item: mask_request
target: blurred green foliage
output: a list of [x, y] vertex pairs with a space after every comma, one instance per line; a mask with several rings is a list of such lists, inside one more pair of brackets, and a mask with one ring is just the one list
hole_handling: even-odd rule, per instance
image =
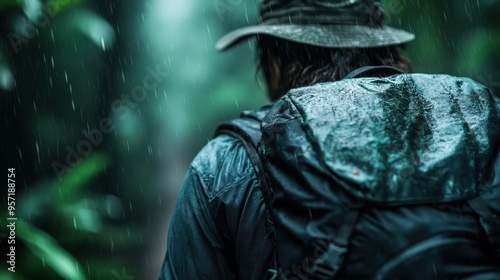
[[0, 1], [0, 8], [3, 9], [10, 7], [14, 7], [19, 5], [20, 1], [16, 0], [2, 0], [4, 1]]
[[17, 235], [21, 240], [27, 244], [31, 252], [41, 261], [56, 272], [61, 277], [64, 279], [73, 279], [78, 280], [87, 279], [81, 271], [81, 267], [76, 259], [59, 245], [51, 236], [28, 223], [24, 222], [22, 219], [17, 224], [18, 228]]
[[[187, 166], [197, 152], [212, 136], [217, 122], [237, 116], [242, 110], [257, 108], [267, 102], [263, 86], [256, 69], [253, 42], [244, 43], [222, 54], [212, 48], [219, 37], [233, 29], [255, 23], [257, 18], [256, 1], [200, 0], [171, 1], [163, 0], [132, 1], [2, 0], [0, 6], [0, 110], [4, 117], [1, 125], [3, 168], [15, 167], [17, 174], [17, 215], [16, 274], [8, 272], [3, 261], [0, 267], [0, 279], [116, 279], [124, 275], [137, 279], [155, 279], [162, 262], [170, 213]], [[499, 22], [500, 0], [461, 1], [383, 0], [387, 22], [392, 26], [406, 29], [416, 33], [416, 40], [407, 46], [406, 55], [413, 61], [416, 72], [445, 73], [470, 77], [487, 85], [498, 93], [500, 85]], [[145, 100], [129, 103], [123, 101], [124, 96], [130, 96], [148, 74], [146, 67], [169, 69], [169, 77], [147, 92]], [[87, 134], [98, 129], [102, 120], [110, 118], [114, 131], [93, 139], [97, 143], [86, 147]], [[60, 177], [53, 167], [54, 161], [69, 168]], [[1, 230], [5, 229], [6, 214], [3, 206], [0, 222]], [[51, 13], [48, 7], [57, 7], [57, 13]], [[129, 112], [125, 117], [119, 113], [125, 109]], [[1, 196], [6, 201], [6, 191]]]

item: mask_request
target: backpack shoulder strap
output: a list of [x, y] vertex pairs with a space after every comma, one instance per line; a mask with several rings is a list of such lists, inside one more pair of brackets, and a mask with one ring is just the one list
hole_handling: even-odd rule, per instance
[[469, 206], [479, 215], [480, 219], [480, 223], [483, 229], [487, 236], [491, 246], [492, 246], [492, 252], [495, 256], [497, 264], [500, 264], [500, 224], [498, 220], [495, 216], [491, 211], [488, 205], [482, 197], [479, 196], [469, 200], [468, 201]]
[[370, 76], [368, 77], [379, 76], [386, 76], [399, 74], [403, 74], [404, 72], [399, 69], [395, 67], [389, 66], [366, 66], [357, 69], [351, 72], [344, 77], [344, 79], [357, 78]]
[[333, 280], [343, 265], [344, 257], [348, 250], [352, 234], [356, 226], [361, 210], [361, 206], [359, 206], [350, 208], [344, 217], [334, 238], [328, 245], [325, 251], [318, 258], [313, 261], [310, 272], [311, 276], [310, 278], [316, 280]]
[[260, 157], [258, 151], [258, 147], [261, 137], [260, 125], [270, 106], [267, 106], [258, 111], [246, 111], [242, 113], [240, 118], [227, 121], [219, 125], [216, 130], [216, 136], [223, 134], [228, 135], [237, 139], [242, 143], [253, 166], [258, 180], [259, 180], [261, 191], [263, 195], [266, 208], [266, 232], [269, 238], [274, 237], [274, 226], [270, 214], [272, 198], [272, 192]]
[[[476, 197], [472, 198], [467, 201], [469, 205], [479, 217], [480, 224], [487, 236], [489, 242], [492, 247], [492, 251], [496, 258], [497, 265], [500, 265], [500, 218], [498, 215], [498, 207], [492, 207], [492, 203], [497, 202], [500, 191], [500, 143], [499, 143], [494, 154], [497, 156], [492, 157], [490, 176], [483, 178], [487, 181], [488, 191], [483, 190], [483, 194]], [[489, 198], [485, 200], [484, 194]], [[493, 196], [487, 194], [493, 194]]]

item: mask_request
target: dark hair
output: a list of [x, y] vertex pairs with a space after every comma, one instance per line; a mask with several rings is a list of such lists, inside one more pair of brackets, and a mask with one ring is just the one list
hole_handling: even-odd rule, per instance
[[257, 40], [257, 50], [259, 69], [262, 71], [267, 83], [269, 96], [272, 100], [276, 100], [293, 88], [311, 85], [319, 82], [336, 81], [342, 79], [349, 73], [358, 68], [365, 66], [392, 66], [400, 69], [404, 72], [412, 72], [412, 63], [405, 57], [401, 53], [404, 46], [394, 46], [371, 48], [326, 48], [303, 44], [290, 41], [269, 36], [259, 36]]

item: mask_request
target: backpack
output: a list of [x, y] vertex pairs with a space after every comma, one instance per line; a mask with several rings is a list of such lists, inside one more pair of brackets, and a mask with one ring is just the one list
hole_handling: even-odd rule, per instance
[[[243, 112], [241, 118], [220, 124], [216, 134], [227, 134], [240, 140], [246, 150], [260, 184], [267, 210], [267, 235], [274, 240], [274, 263], [269, 264], [268, 279], [457, 279], [464, 279], [500, 279], [500, 100], [487, 88], [469, 79], [445, 75], [403, 74], [387, 67], [365, 67], [355, 71], [342, 80], [294, 89], [273, 104], [258, 111]], [[358, 77], [381, 72], [397, 75], [381, 77]]]

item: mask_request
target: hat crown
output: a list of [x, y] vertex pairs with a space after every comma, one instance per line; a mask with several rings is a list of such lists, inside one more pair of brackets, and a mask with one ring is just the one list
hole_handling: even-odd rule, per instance
[[260, 3], [260, 21], [264, 24], [324, 24], [347, 25], [367, 25], [373, 16], [373, 11], [380, 6], [380, 1], [374, 0], [262, 0]]

